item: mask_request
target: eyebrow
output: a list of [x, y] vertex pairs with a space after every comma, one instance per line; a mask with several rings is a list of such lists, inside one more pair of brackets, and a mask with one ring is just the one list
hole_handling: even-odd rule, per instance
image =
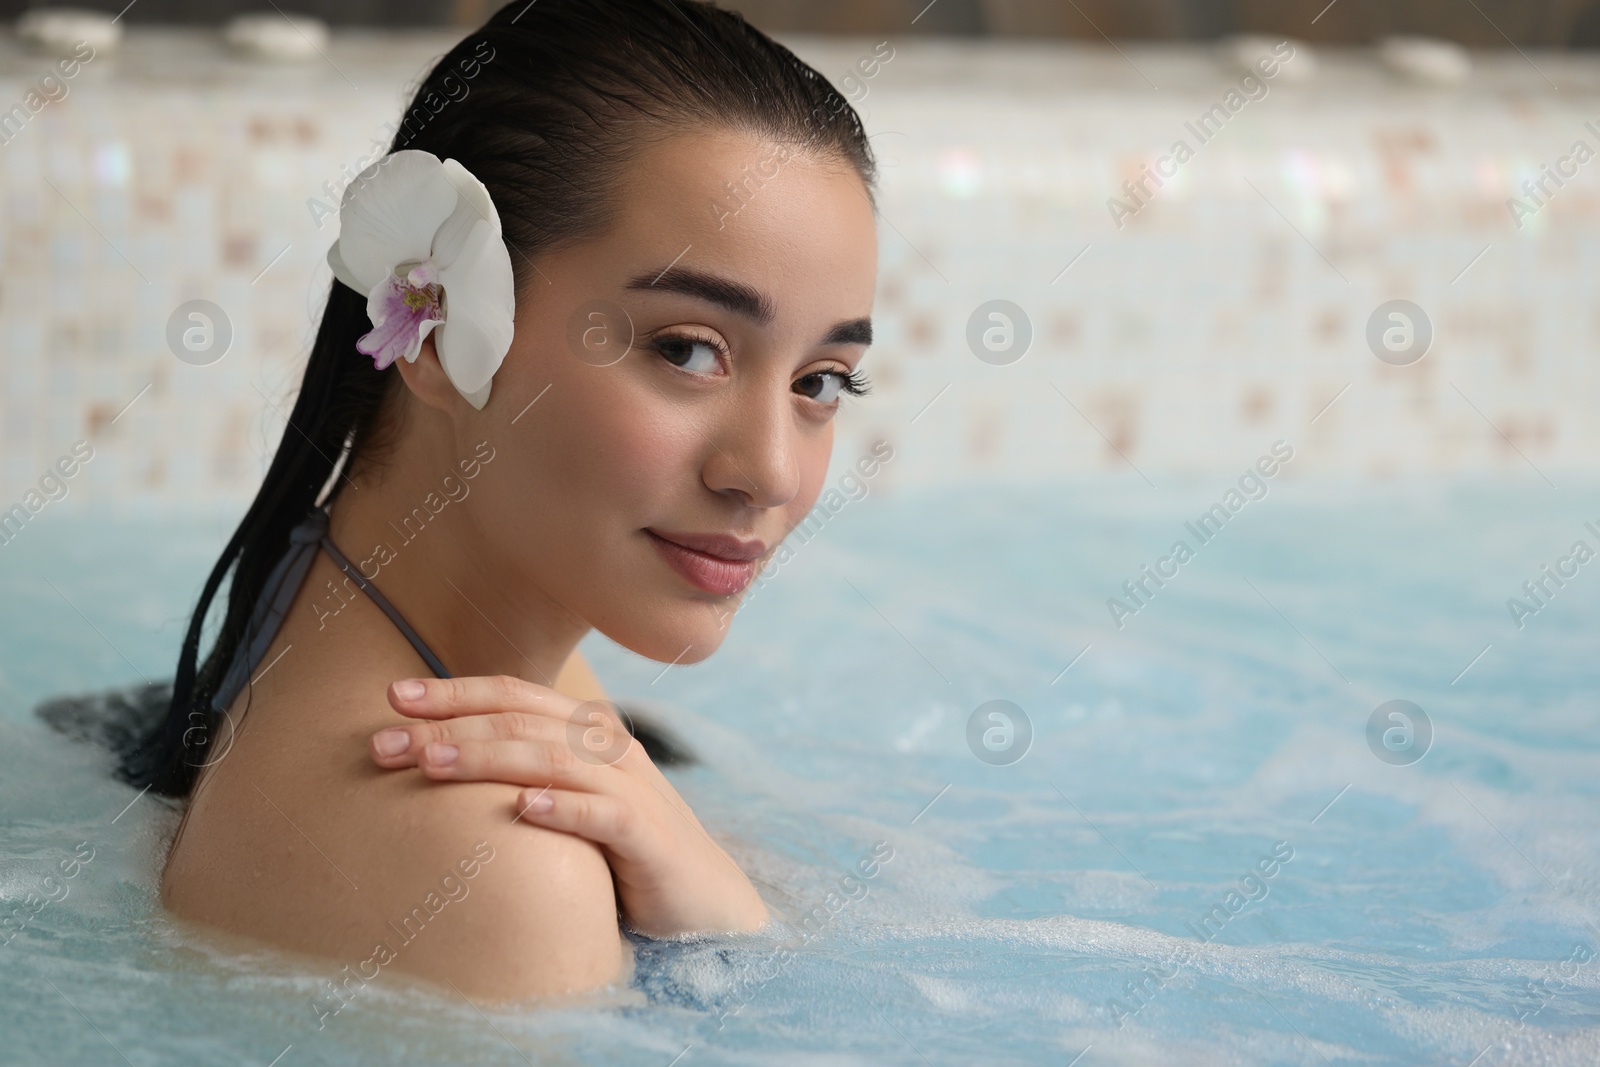
[[[777, 313], [773, 300], [749, 285], [690, 268], [670, 266], [664, 270], [640, 274], [626, 283], [625, 288], [631, 290], [656, 290], [681, 294], [709, 302], [750, 320], [763, 327], [770, 325]], [[872, 344], [873, 331], [871, 319], [863, 317], [836, 323], [823, 340], [822, 344]]]
[[873, 328], [871, 319], [863, 317], [838, 323], [832, 328], [824, 339], [822, 344], [857, 344], [868, 346], [873, 342]]

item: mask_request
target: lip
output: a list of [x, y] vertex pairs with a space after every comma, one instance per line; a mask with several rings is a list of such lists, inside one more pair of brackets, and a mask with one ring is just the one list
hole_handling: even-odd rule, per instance
[[744, 589], [753, 578], [757, 569], [757, 561], [766, 551], [765, 543], [758, 539], [746, 540], [723, 534], [696, 534], [680, 533], [662, 534], [647, 528], [645, 532], [665, 562], [693, 585], [705, 592], [721, 596], [731, 595]]

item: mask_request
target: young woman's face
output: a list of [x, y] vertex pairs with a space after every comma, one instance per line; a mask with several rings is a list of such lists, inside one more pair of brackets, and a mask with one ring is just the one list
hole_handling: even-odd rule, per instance
[[[607, 235], [540, 258], [534, 279], [518, 299], [515, 337], [483, 414], [498, 454], [472, 498], [483, 535], [516, 584], [543, 595], [627, 648], [658, 661], [695, 662], [714, 652], [754, 575], [819, 497], [832, 449], [832, 421], [869, 340], [877, 248], [873, 213], [862, 182], [849, 166], [735, 133], [684, 134], [649, 148], [631, 167], [618, 196], [619, 214]], [[693, 548], [744, 562], [717, 562]]]

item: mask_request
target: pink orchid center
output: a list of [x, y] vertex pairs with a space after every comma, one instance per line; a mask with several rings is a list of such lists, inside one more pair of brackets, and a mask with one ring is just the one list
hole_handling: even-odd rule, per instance
[[440, 306], [441, 287], [435, 283], [420, 287], [405, 284], [402, 288], [401, 302], [408, 308], [414, 311], [437, 311]]
[[403, 274], [393, 273], [381, 285], [381, 293], [375, 291], [369, 302], [369, 312], [375, 328], [356, 342], [358, 351], [371, 356], [377, 369], [385, 368], [401, 357], [410, 361], [415, 358], [429, 324], [444, 321], [443, 288], [438, 279], [439, 272], [431, 261], [424, 261]]
[[400, 287], [402, 300], [406, 307], [414, 311], [437, 311], [441, 305], [441, 287], [438, 283], [438, 270], [430, 260], [425, 260], [405, 273], [405, 282]]

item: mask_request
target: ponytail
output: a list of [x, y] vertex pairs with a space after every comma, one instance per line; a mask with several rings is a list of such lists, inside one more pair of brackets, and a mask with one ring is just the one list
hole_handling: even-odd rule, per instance
[[[289, 531], [317, 505], [331, 500], [350, 484], [345, 461], [378, 435], [386, 395], [399, 378], [386, 377], [355, 351], [356, 340], [370, 329], [364, 296], [334, 281], [298, 396], [281, 442], [262, 485], [207, 578], [184, 638], [166, 716], [121, 758], [120, 776], [131, 784], [168, 796], [186, 796], [217, 740], [221, 714], [210, 705], [236, 650], [249, 640], [244, 628], [269, 572], [288, 546]], [[221, 626], [208, 656], [200, 661], [200, 646], [205, 622], [230, 570], [232, 575]]]

